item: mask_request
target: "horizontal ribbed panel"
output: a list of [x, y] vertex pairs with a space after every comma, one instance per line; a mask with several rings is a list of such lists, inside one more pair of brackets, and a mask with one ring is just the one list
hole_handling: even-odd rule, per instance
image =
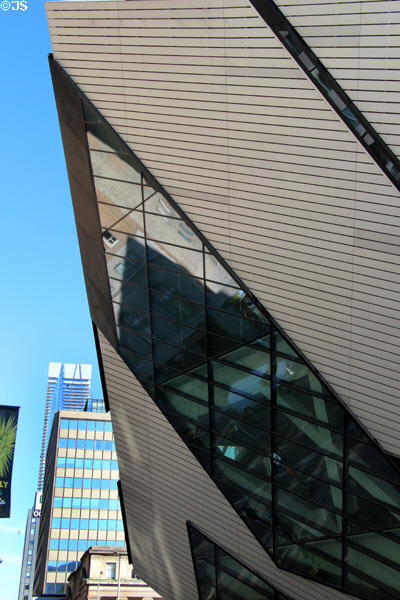
[[383, 0], [373, 1], [316, 2], [308, 0], [300, 3], [296, 0], [277, 0], [276, 3], [291, 23], [358, 107], [395, 154], [400, 155], [399, 111], [400, 91], [399, 61], [400, 57], [400, 2]]
[[[229, 2], [138, 1], [134, 3], [49, 3], [47, 7], [55, 57], [224, 257], [385, 448], [400, 455], [398, 397], [400, 341], [399, 298], [399, 194], [315, 88], [247, 1]], [[387, 136], [395, 143], [395, 127]], [[320, 12], [330, 4], [317, 2]]]
[[[326, 597], [327, 588], [278, 569], [270, 559], [165, 418], [100, 332], [100, 341], [111, 411], [132, 552], [137, 573], [161, 594], [167, 600], [185, 600], [197, 598], [191, 555], [186, 528], [186, 520], [190, 521], [242, 562], [297, 600], [319, 600]], [[351, 597], [329, 588], [329, 599], [334, 600], [345, 600]]]

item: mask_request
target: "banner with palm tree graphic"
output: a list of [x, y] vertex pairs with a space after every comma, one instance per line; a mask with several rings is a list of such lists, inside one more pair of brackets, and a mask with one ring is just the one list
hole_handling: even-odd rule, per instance
[[0, 405], [0, 518], [5, 518], [10, 516], [11, 482], [15, 440], [17, 428], [18, 413], [19, 407], [4, 406]]

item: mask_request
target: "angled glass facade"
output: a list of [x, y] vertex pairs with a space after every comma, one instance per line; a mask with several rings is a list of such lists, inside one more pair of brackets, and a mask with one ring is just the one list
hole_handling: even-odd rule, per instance
[[[400, 546], [400, 473], [276, 323], [191, 222], [84, 97], [80, 94], [104, 246], [104, 255], [113, 310], [113, 323], [107, 322], [115, 348], [237, 512], [278, 566], [359, 597], [372, 600], [400, 599], [400, 572], [398, 561]], [[104, 290], [96, 295], [107, 312], [104, 282], [89, 279], [96, 270], [88, 260], [87, 281], [90, 287]], [[85, 243], [88, 231], [78, 223], [80, 238]]]
[[188, 530], [193, 562], [199, 594], [199, 600], [291, 600], [288, 596], [281, 593], [276, 589], [235, 559], [228, 553], [201, 533], [190, 524], [188, 524]]
[[396, 559], [400, 551], [400, 475], [265, 312], [232, 275], [167, 197], [148, 185], [119, 140], [86, 104], [87, 133], [101, 220], [120, 354], [246, 523], [278, 565], [365, 598], [399, 598], [400, 576]]

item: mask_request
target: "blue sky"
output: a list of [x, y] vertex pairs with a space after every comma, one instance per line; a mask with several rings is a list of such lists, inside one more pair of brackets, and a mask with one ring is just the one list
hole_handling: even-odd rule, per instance
[[47, 378], [48, 362], [88, 362], [94, 365], [94, 396], [102, 396], [97, 367], [97, 362], [81, 267], [65, 165], [47, 59], [51, 50], [44, 5], [36, 0], [27, 0], [28, 9], [24, 11], [0, 10], [1, 36], [1, 82], [0, 113], [2, 181], [2, 243], [0, 311], [2, 335], [0, 369], [0, 404], [21, 406], [17, 436], [13, 474], [11, 519], [0, 519], [0, 600], [17, 600], [27, 510], [32, 506], [37, 480]]

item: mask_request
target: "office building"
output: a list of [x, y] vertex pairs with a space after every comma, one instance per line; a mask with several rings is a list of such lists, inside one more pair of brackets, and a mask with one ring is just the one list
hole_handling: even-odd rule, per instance
[[48, 372], [48, 382], [43, 429], [39, 475], [38, 490], [43, 489], [43, 483], [46, 455], [48, 440], [54, 416], [56, 411], [64, 409], [71, 410], [83, 410], [90, 396], [92, 365], [88, 364], [80, 364], [60, 363], [50, 362]]
[[36, 492], [34, 505], [28, 512], [25, 536], [19, 589], [18, 600], [28, 600], [32, 599], [34, 576], [37, 542], [39, 528], [41, 508], [41, 492]]
[[37, 541], [40, 520], [43, 484], [47, 445], [53, 419], [56, 411], [63, 409], [76, 410], [83, 410], [87, 405], [89, 410], [98, 403], [99, 410], [104, 410], [103, 401], [91, 399], [90, 394], [91, 385], [92, 365], [86, 364], [50, 362], [48, 369], [48, 379], [45, 408], [38, 481], [38, 490], [35, 495], [33, 506], [28, 512], [20, 580], [18, 600], [31, 600], [36, 559]]
[[[344, 599], [395, 600], [400, 598], [399, 538], [400, 504], [398, 383], [400, 177], [398, 122], [400, 93], [397, 70], [400, 11], [398, 2], [263, 0], [137, 0], [133, 2], [53, 2], [46, 4], [53, 49], [50, 63], [65, 152], [87, 290], [118, 453], [128, 549], [144, 578], [167, 599], [222, 598], [220, 552], [234, 562], [230, 575], [240, 581], [239, 565], [265, 582], [263, 588], [296, 600]], [[205, 562], [199, 561], [200, 548], [205, 547]]]
[[34, 589], [36, 595], [65, 594], [65, 587], [68, 576], [77, 568], [81, 555], [92, 545], [111, 546], [125, 546], [124, 534], [117, 488], [118, 474], [118, 466], [113, 437], [110, 416], [104, 413], [62, 410], [56, 413], [53, 423], [47, 456], [43, 497], [42, 514], [39, 532]]
[[103, 399], [97, 399], [89, 398], [87, 402], [85, 407], [85, 411], [94, 412], [106, 412], [105, 404]]
[[129, 563], [126, 550], [118, 547], [109, 547], [93, 546], [86, 551], [81, 558], [79, 568], [68, 577], [67, 592], [67, 600], [98, 600], [109, 600], [113, 599], [124, 600], [162, 600], [161, 596], [149, 587], [146, 583], [139, 579]]

